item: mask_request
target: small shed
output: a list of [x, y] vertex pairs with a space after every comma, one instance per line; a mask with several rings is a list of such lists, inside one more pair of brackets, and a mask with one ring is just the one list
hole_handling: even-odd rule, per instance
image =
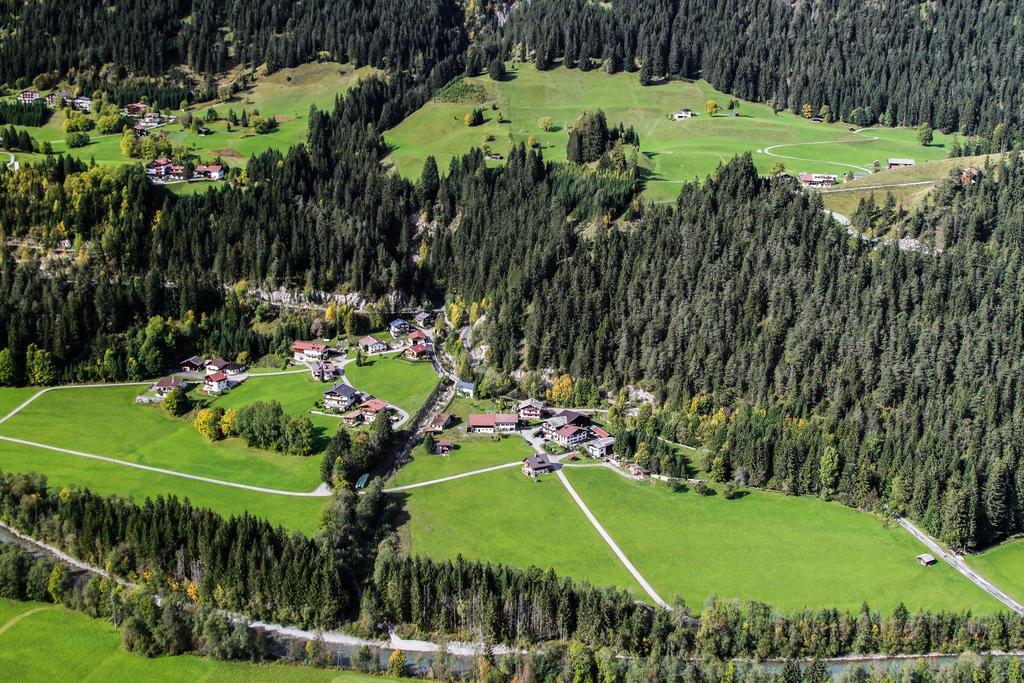
[[454, 445], [453, 441], [447, 439], [443, 439], [436, 442], [436, 453], [439, 455], [447, 455], [454, 449]]
[[925, 566], [929, 566], [935, 564], [937, 561], [935, 557], [930, 554], [926, 553], [917, 556], [917, 561], [920, 565]]

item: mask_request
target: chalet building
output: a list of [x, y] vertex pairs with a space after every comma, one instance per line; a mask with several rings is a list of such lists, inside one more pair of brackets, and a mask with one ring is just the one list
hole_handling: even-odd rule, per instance
[[427, 335], [423, 332], [417, 329], [413, 329], [408, 335], [409, 341], [414, 344], [419, 343], [426, 343], [428, 339]]
[[44, 102], [46, 106], [52, 109], [56, 109], [58, 106], [59, 98], [58, 94], [55, 92], [49, 94], [45, 97]]
[[194, 173], [193, 177], [212, 180], [222, 180], [224, 177], [224, 168], [219, 165], [200, 165], [195, 167]]
[[551, 439], [563, 447], [571, 447], [585, 441], [589, 438], [589, 434], [586, 429], [572, 425], [565, 425], [555, 431]]
[[228, 376], [223, 372], [217, 371], [206, 376], [203, 390], [207, 393], [220, 393], [226, 391], [230, 388], [230, 384]]
[[387, 402], [380, 399], [373, 398], [363, 402], [359, 405], [359, 409], [362, 413], [364, 418], [368, 421], [373, 421], [378, 415], [390, 409]]
[[170, 177], [172, 173], [172, 169], [174, 165], [172, 160], [165, 157], [159, 157], [146, 166], [146, 172], [148, 176], [159, 178], [165, 178]]
[[469, 416], [467, 424], [467, 431], [474, 433], [507, 433], [514, 432], [518, 426], [518, 415], [514, 414], [473, 414]]
[[831, 187], [838, 182], [838, 176], [830, 174], [811, 173], [801, 172], [798, 177], [801, 184], [806, 188]]
[[915, 165], [915, 160], [907, 158], [888, 158], [887, 163], [887, 168], [890, 170], [900, 168], [907, 168]]
[[220, 357], [216, 357], [207, 361], [205, 366], [207, 373], [222, 372], [229, 363], [224, 359]]
[[294, 360], [301, 362], [313, 362], [322, 360], [327, 358], [328, 354], [328, 348], [326, 344], [318, 342], [304, 341], [296, 341], [291, 346]]
[[355, 427], [362, 423], [363, 419], [363, 413], [358, 410], [354, 410], [344, 414], [340, 418], [350, 427]]
[[448, 428], [453, 424], [454, 418], [452, 414], [448, 413], [441, 413], [433, 419], [430, 425], [430, 429], [437, 431], [442, 431]]
[[325, 409], [337, 411], [346, 411], [354, 404], [359, 397], [359, 392], [349, 385], [340, 383], [323, 392], [323, 400]]
[[543, 430], [548, 436], [552, 436], [560, 429], [567, 426], [577, 427], [581, 429], [586, 428], [590, 423], [590, 417], [584, 413], [570, 410], [563, 410], [557, 415], [546, 420], [543, 425]]
[[544, 410], [544, 404], [538, 400], [530, 398], [519, 402], [517, 406], [517, 411], [520, 418], [525, 421], [530, 420], [536, 420], [541, 418]]
[[162, 378], [154, 384], [152, 388], [156, 394], [163, 397], [170, 393], [176, 389], [180, 389], [184, 390], [187, 386], [185, 382], [179, 378], [171, 376], [167, 376]]
[[83, 96], [76, 96], [71, 102], [72, 109], [84, 112], [91, 112], [92, 106], [92, 102], [90, 98]]
[[402, 319], [395, 319], [389, 325], [389, 330], [392, 336], [396, 338], [407, 333], [409, 331], [410, 327], [408, 322]]
[[246, 370], [246, 366], [243, 364], [228, 362], [221, 369], [224, 373], [230, 377], [239, 375]]
[[545, 454], [541, 453], [535, 453], [524, 459], [522, 469], [523, 474], [529, 477], [535, 477], [539, 475], [549, 473], [553, 470], [551, 462]]
[[379, 340], [372, 336], [366, 336], [359, 340], [358, 345], [363, 351], [365, 353], [378, 353], [386, 351], [388, 349], [388, 345], [384, 342]]
[[148, 106], [140, 102], [127, 104], [122, 110], [123, 115], [131, 117], [137, 117], [141, 116]]
[[[132, 130], [136, 137], [145, 137], [149, 135], [149, 130], [143, 126], [137, 123], [133, 125]], [[147, 171], [148, 173], [148, 166]]]
[[434, 313], [427, 311], [420, 311], [414, 317], [414, 323], [419, 327], [426, 327], [433, 325], [435, 318]]
[[613, 449], [615, 442], [615, 437], [605, 436], [595, 439], [585, 444], [585, 449], [588, 455], [593, 458], [602, 459], [613, 455]]
[[404, 357], [411, 360], [422, 360], [429, 357], [429, 350], [424, 344], [414, 344], [403, 351]]
[[435, 451], [437, 455], [448, 455], [454, 448], [454, 443], [450, 440], [444, 439], [436, 442], [436, 446]]
[[36, 102], [40, 97], [39, 91], [32, 89], [21, 91], [17, 96], [17, 101], [21, 104], [28, 104]]
[[460, 380], [455, 380], [455, 387], [456, 391], [459, 395], [471, 398], [475, 398], [475, 384]]
[[195, 373], [204, 371], [206, 367], [206, 360], [198, 356], [193, 356], [180, 362], [179, 366], [182, 372]]

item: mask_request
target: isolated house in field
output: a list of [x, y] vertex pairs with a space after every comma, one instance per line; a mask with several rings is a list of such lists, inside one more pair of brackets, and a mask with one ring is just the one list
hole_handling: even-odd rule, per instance
[[188, 372], [192, 373], [205, 371], [206, 361], [202, 358], [197, 356], [193, 356], [182, 361], [179, 365], [182, 372]]
[[605, 436], [593, 440], [585, 444], [585, 450], [590, 457], [601, 459], [613, 455], [613, 449], [615, 442], [615, 437]]
[[937, 561], [935, 557], [930, 554], [925, 553], [917, 556], [917, 562], [923, 566], [929, 566], [935, 564]]
[[522, 470], [523, 474], [529, 477], [535, 477], [541, 474], [545, 474], [552, 471], [552, 464], [546, 455], [542, 453], [536, 453], [529, 456], [523, 460], [523, 465]]
[[18, 103], [23, 104], [27, 104], [35, 102], [41, 97], [38, 91], [33, 89], [29, 89], [23, 91], [18, 94], [17, 99]]
[[554, 432], [552, 438], [555, 442], [564, 447], [570, 447], [581, 443], [589, 438], [589, 434], [586, 429], [572, 425], [565, 425]]
[[409, 323], [403, 319], [395, 319], [389, 325], [389, 330], [392, 336], [396, 338], [407, 333], [410, 328]]
[[522, 420], [536, 420], [541, 418], [544, 408], [544, 404], [538, 400], [533, 398], [520, 401], [517, 405], [517, 412]]
[[692, 109], [684, 108], [672, 114], [672, 119], [676, 121], [687, 120], [697, 115]]
[[405, 350], [403, 354], [405, 358], [412, 360], [421, 360], [429, 357], [429, 350], [424, 344], [414, 344]]
[[223, 372], [217, 371], [206, 376], [203, 390], [207, 393], [220, 393], [228, 390], [230, 385], [228, 376]]
[[182, 379], [172, 376], [168, 376], [162, 378], [153, 385], [153, 389], [157, 395], [163, 397], [170, 393], [176, 389], [185, 389], [187, 385]]
[[344, 384], [336, 384], [323, 393], [324, 409], [339, 411], [343, 411], [347, 410], [355, 403], [359, 396], [359, 392], [351, 386]]
[[291, 346], [294, 360], [301, 362], [313, 362], [325, 359], [328, 355], [328, 348], [326, 344], [320, 342], [304, 341], [296, 341]]
[[887, 168], [890, 170], [898, 168], [907, 168], [915, 165], [915, 160], [907, 158], [888, 158], [887, 163]]
[[830, 187], [836, 184], [839, 178], [835, 175], [829, 174], [811, 173], [801, 172], [798, 177], [801, 184], [807, 188]]
[[386, 351], [388, 349], [388, 345], [384, 342], [379, 340], [372, 336], [366, 336], [358, 341], [359, 348], [363, 350], [364, 353], [378, 353]]
[[436, 442], [436, 447], [435, 452], [439, 455], [448, 455], [454, 448], [454, 443], [450, 440], [444, 439]]

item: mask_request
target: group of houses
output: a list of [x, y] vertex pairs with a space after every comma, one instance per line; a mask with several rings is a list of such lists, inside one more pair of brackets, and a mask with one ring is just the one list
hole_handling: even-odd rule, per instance
[[[428, 344], [430, 338], [420, 328], [433, 324], [434, 317], [431, 312], [423, 311], [417, 313], [414, 319], [415, 326], [404, 319], [395, 319], [389, 323], [389, 331], [393, 339], [398, 339], [406, 336], [409, 345], [403, 350], [403, 356], [410, 360], [429, 360], [432, 355], [431, 350]], [[379, 345], [384, 345], [385, 350], [390, 347], [385, 343], [372, 337], [365, 337], [360, 343], [361, 348], [365, 343], [366, 348], [379, 348]], [[372, 353], [377, 351], [366, 351]]]
[[[45, 105], [51, 109], [55, 109], [62, 105], [67, 106], [76, 111], [90, 112], [92, 108], [92, 102], [90, 98], [81, 95], [73, 97], [65, 90], [49, 93], [43, 99]], [[42, 97], [38, 90], [32, 89], [22, 90], [16, 97], [18, 104], [31, 104], [36, 102]]]
[[360, 424], [373, 422], [378, 416], [389, 413], [392, 409], [387, 402], [360, 391], [347, 384], [337, 383], [323, 393], [323, 404], [325, 410], [339, 413], [348, 426], [354, 427]]
[[832, 174], [814, 173], [801, 172], [797, 178], [803, 187], [810, 188], [831, 187], [838, 182], [838, 176]]
[[165, 157], [160, 157], [146, 165], [146, 175], [153, 183], [163, 183], [169, 181], [180, 181], [200, 179], [205, 180], [222, 180], [225, 175], [225, 168], [220, 165], [201, 165], [195, 166], [191, 174], [187, 176], [185, 165]]
[[204, 359], [198, 356], [193, 356], [179, 363], [180, 372], [190, 374], [203, 376], [203, 391], [208, 394], [219, 394], [231, 390], [244, 380], [240, 376], [246, 371], [246, 365], [228, 361], [221, 357], [217, 357], [210, 359]]

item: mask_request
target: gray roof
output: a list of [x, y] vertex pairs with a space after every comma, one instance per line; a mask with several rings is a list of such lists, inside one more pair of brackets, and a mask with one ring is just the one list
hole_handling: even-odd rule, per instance
[[546, 455], [541, 453], [534, 453], [526, 458], [526, 462], [529, 467], [534, 470], [539, 469], [549, 468], [551, 464], [550, 461]]
[[610, 436], [596, 439], [589, 445], [600, 448], [604, 448], [612, 446], [615, 444], [615, 438]]
[[358, 391], [352, 387], [346, 384], [337, 384], [323, 392], [325, 395], [332, 394], [347, 398], [355, 399], [358, 395]]

